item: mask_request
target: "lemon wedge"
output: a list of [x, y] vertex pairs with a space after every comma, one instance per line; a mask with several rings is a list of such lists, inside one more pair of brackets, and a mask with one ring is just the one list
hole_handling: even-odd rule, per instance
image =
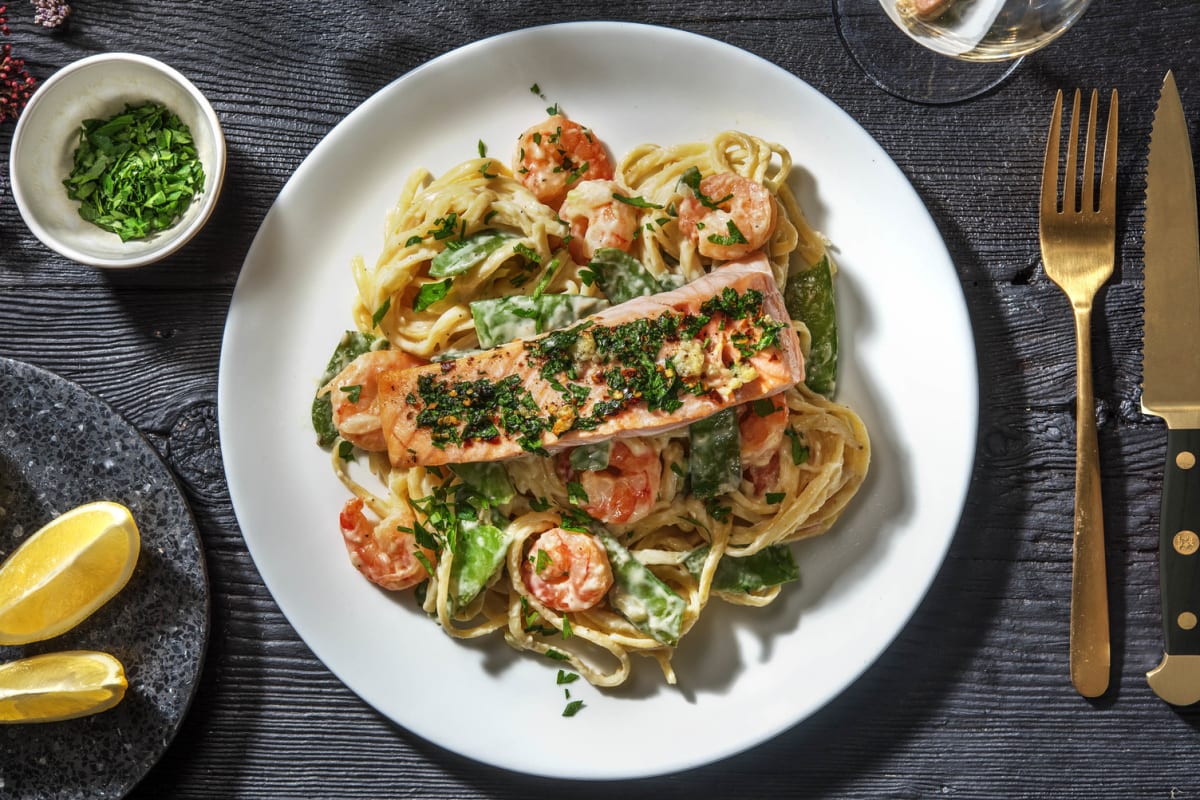
[[140, 549], [139, 532], [128, 508], [115, 502], [101, 501], [79, 506], [51, 521], [22, 543], [0, 567], [0, 645], [15, 645], [44, 640], [67, 631], [89, 616], [125, 586], [132, 574]]
[[126, 692], [127, 682], [122, 664], [110, 654], [94, 651], [70, 651], [30, 657], [0, 665], [0, 723], [48, 722], [72, 719], [108, 710], [121, 701]]

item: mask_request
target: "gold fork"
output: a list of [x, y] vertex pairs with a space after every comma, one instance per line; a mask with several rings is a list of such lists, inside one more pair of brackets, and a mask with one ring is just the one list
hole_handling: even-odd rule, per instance
[[1074, 312], [1077, 362], [1076, 467], [1072, 586], [1070, 620], [1070, 675], [1077, 692], [1086, 697], [1097, 697], [1106, 691], [1110, 675], [1109, 627], [1100, 475], [1093, 390], [1090, 336], [1092, 303], [1096, 293], [1113, 273], [1115, 253], [1115, 199], [1118, 103], [1116, 90], [1112, 91], [1097, 204], [1094, 180], [1097, 112], [1097, 91], [1092, 91], [1078, 198], [1076, 168], [1081, 93], [1076, 89], [1068, 138], [1061, 208], [1058, 202], [1060, 125], [1063, 101], [1062, 90], [1057, 93], [1047, 142], [1040, 200], [1040, 241], [1045, 272], [1069, 298]]

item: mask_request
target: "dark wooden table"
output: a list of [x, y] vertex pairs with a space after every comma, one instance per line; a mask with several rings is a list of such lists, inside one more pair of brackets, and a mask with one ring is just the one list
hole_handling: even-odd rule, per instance
[[[224, 124], [230, 152], [226, 186], [214, 219], [188, 247], [159, 265], [131, 271], [100, 271], [70, 263], [40, 245], [21, 222], [6, 179], [12, 123], [0, 131], [0, 354], [31, 362], [78, 382], [109, 402], [149, 437], [183, 484], [204, 538], [213, 595], [213, 627], [204, 674], [191, 710], [171, 748], [131, 796], [147, 798], [654, 796], [1004, 797], [1175, 798], [1200, 794], [1200, 713], [1168, 707], [1150, 692], [1143, 675], [1161, 656], [1157, 538], [1164, 427], [1139, 413], [1144, 147], [1165, 70], [1174, 68], [1191, 121], [1200, 117], [1200, 10], [1191, 0], [1097, 1], [1069, 34], [1025, 62], [996, 92], [949, 108], [917, 106], [886, 95], [867, 82], [840, 46], [828, 2], [703, 2], [666, 4], [559, 2], [227, 2], [79, 0], [66, 33], [39, 30], [26, 0], [9, 0], [10, 42], [38, 79], [85, 55], [119, 49], [154, 56], [177, 66], [210, 97]], [[874, 135], [910, 178], [938, 223], [957, 265], [980, 353], [981, 417], [974, 477], [954, 546], [927, 598], [898, 640], [849, 690], [803, 724], [750, 752], [692, 772], [625, 784], [570, 784], [530, 778], [479, 765], [422, 741], [376, 714], [323, 667], [280, 614], [248, 555], [229, 499], [217, 435], [217, 370], [223, 324], [242, 262], [256, 230], [287, 177], [338, 120], [392, 79], [453, 48], [495, 34], [542, 23], [594, 18], [623, 19], [679, 27], [736, 45], [781, 65], [834, 100]], [[1118, 269], [1098, 300], [1094, 337], [1113, 638], [1113, 682], [1096, 702], [1080, 699], [1066, 678], [1074, 454], [1073, 344], [1069, 305], [1043, 272], [1037, 241], [1037, 198], [1046, 125], [1056, 88], [1115, 87], [1121, 92]], [[938, 375], [927, 375], [929, 396], [937, 397]]]

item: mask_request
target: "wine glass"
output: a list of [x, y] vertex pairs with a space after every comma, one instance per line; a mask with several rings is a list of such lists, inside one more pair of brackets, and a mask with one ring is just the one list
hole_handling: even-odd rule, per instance
[[833, 11], [838, 33], [853, 59], [873, 82], [889, 93], [914, 102], [932, 104], [952, 103], [976, 97], [997, 85], [1015, 70], [1025, 55], [1043, 47], [1064, 33], [1084, 12], [1092, 0], [833, 0]]

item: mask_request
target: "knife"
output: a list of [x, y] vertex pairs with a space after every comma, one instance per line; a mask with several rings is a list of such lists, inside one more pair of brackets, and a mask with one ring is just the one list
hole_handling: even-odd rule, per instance
[[1200, 251], [1194, 171], [1186, 119], [1172, 72], [1166, 74], [1152, 127], [1148, 159], [1144, 247], [1145, 272], [1143, 413], [1161, 417], [1167, 424], [1167, 451], [1163, 482], [1159, 549], [1165, 652], [1161, 664], [1146, 674], [1150, 686], [1159, 697], [1174, 705], [1189, 705], [1200, 700], [1200, 549]]

